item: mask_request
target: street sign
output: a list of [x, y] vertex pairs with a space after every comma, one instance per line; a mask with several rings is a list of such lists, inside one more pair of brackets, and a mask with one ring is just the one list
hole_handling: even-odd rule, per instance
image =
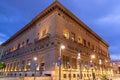
[[58, 59], [57, 66], [61, 66], [61, 57], [58, 57]]
[[38, 63], [35, 63], [34, 66], [37, 67], [38, 65]]
[[58, 61], [57, 64], [57, 66], [61, 66], [61, 61]]

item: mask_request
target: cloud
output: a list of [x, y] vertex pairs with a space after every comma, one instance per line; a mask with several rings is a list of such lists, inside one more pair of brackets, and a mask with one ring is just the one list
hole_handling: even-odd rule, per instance
[[4, 42], [0, 41], [0, 45]]
[[0, 32], [0, 37], [7, 37], [5, 34], [1, 33]]
[[115, 60], [120, 59], [120, 55], [112, 54], [111, 55], [111, 60]]
[[120, 6], [118, 5], [117, 4], [114, 8], [105, 15], [100, 17], [98, 20], [98, 23], [109, 24], [116, 24], [114, 25], [118, 24], [116, 25], [120, 24]]
[[103, 17], [99, 19], [98, 20], [99, 23], [108, 24], [116, 24], [114, 25], [119, 24], [120, 24], [120, 14], [110, 14], [110, 15]]

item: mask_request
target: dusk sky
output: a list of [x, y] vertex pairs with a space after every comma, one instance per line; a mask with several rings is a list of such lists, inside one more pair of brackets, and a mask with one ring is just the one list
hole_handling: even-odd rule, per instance
[[[94, 31], [102, 38], [108, 43], [110, 44], [109, 50], [111, 58], [114, 59], [120, 59], [120, 0], [60, 0], [58, 1], [62, 4], [70, 11], [87, 25]], [[36, 16], [42, 11], [55, 1], [56, 0], [0, 0], [0, 43], [2, 43], [8, 39], [13, 35], [19, 30], [22, 28], [28, 23]]]

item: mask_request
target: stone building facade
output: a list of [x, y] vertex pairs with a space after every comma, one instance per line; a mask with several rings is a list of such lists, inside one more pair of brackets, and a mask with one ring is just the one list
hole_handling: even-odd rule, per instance
[[[77, 80], [79, 77], [79, 71], [81, 71], [81, 75], [83, 79], [86, 78], [92, 78], [92, 70], [95, 75], [95, 77], [97, 77], [101, 74], [106, 73], [110, 75], [113, 73], [111, 73], [110, 60], [110, 56], [108, 50], [109, 44], [108, 44], [100, 37], [86, 25], [81, 21], [62, 5], [58, 2], [56, 1], [52, 4], [37, 16], [29, 23], [22, 29], [1, 45], [4, 47], [4, 53], [2, 56], [2, 61], [6, 63], [5, 75], [8, 76], [34, 76], [35, 74], [35, 68], [34, 63], [38, 63], [38, 65], [36, 69], [36, 76], [51, 76], [53, 80], [58, 80], [59, 76], [59, 67], [57, 66], [58, 58], [60, 54], [60, 46], [63, 45], [65, 46], [65, 50], [61, 50], [61, 57], [62, 55], [61, 61], [62, 65], [61, 66], [61, 79], [64, 80], [69, 79], [73, 80]], [[80, 63], [79, 65], [78, 55], [80, 52]], [[94, 54], [96, 58], [92, 59], [90, 56]], [[93, 64], [94, 65], [90, 66], [90, 63], [91, 59]], [[38, 57], [36, 61], [33, 60], [34, 57]], [[42, 74], [41, 72], [42, 69]]]
[[120, 60], [112, 60], [112, 62], [113, 72], [114, 76], [120, 76]]

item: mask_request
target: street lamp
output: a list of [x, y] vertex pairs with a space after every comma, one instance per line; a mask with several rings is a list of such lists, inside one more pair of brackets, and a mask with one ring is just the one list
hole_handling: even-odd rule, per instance
[[82, 78], [81, 73], [81, 55], [82, 54], [78, 53], [78, 57], [79, 67], [79, 80], [83, 79]]
[[[93, 67], [93, 65], [92, 59], [96, 58], [95, 57], [95, 55], [91, 55], [90, 66]], [[93, 80], [95, 79], [95, 75], [93, 71], [93, 68], [91, 69], [92, 71], [92, 76]]]
[[60, 47], [60, 53], [58, 59], [58, 64], [57, 64], [59, 67], [59, 80], [61, 80], [61, 58], [62, 50], [66, 48], [64, 47], [66, 46], [62, 45]]
[[37, 57], [35, 57], [32, 59], [36, 62], [34, 63], [35, 69], [34, 80], [35, 80], [36, 76], [36, 68], [38, 65], [38, 63], [36, 63], [37, 59]]

